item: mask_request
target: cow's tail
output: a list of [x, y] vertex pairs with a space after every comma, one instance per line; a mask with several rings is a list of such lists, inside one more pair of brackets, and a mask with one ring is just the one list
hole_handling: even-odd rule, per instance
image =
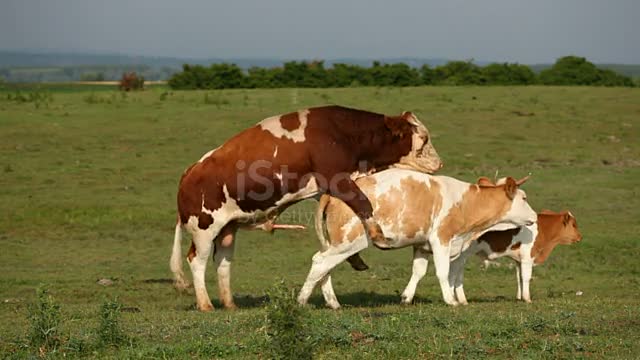
[[182, 262], [182, 251], [181, 247], [182, 233], [182, 224], [179, 218], [176, 225], [175, 231], [173, 247], [171, 256], [170, 261], [170, 268], [174, 275], [174, 284], [175, 288], [179, 290], [183, 290], [187, 288], [190, 284], [185, 279]]
[[325, 211], [330, 201], [331, 197], [327, 194], [323, 194], [320, 198], [318, 207], [316, 211], [315, 218], [315, 226], [316, 234], [320, 242], [322, 249], [326, 250], [330, 245], [325, 236], [324, 226], [323, 226], [325, 218]]

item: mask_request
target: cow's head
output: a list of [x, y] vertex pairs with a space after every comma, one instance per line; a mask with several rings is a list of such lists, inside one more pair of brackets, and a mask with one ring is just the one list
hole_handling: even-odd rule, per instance
[[518, 226], [529, 226], [534, 224], [537, 220], [537, 215], [528, 203], [526, 193], [518, 187], [526, 181], [528, 177], [519, 180], [515, 180], [511, 177], [506, 177], [508, 178], [501, 179], [495, 184], [492, 183], [485, 178], [480, 178], [478, 181], [478, 185], [482, 187], [491, 187], [500, 188], [510, 203], [509, 208], [498, 222], [501, 223], [509, 223]]
[[385, 125], [391, 131], [393, 135], [401, 137], [411, 136], [411, 149], [409, 153], [401, 158], [398, 163], [391, 166], [393, 167], [411, 169], [427, 173], [433, 173], [442, 168], [443, 164], [432, 143], [430, 135], [428, 130], [412, 112], [404, 112], [400, 117], [385, 117]]

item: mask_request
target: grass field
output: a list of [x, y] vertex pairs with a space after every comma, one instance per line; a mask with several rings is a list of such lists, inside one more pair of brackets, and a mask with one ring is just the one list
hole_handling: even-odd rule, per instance
[[[533, 174], [525, 189], [534, 209], [572, 210], [585, 239], [575, 246], [558, 247], [545, 264], [534, 269], [531, 304], [515, 302], [515, 271], [508, 266], [483, 270], [476, 258], [467, 264], [465, 288], [471, 305], [452, 309], [443, 304], [432, 266], [419, 287], [415, 306], [399, 306], [399, 295], [411, 275], [410, 249], [385, 252], [369, 249], [362, 254], [372, 268], [364, 273], [353, 272], [346, 263], [339, 266], [332, 279], [343, 310], [329, 311], [317, 291], [304, 319], [316, 358], [473, 358], [489, 356], [504, 358], [638, 358], [640, 353], [640, 193], [640, 89], [571, 87], [454, 87], [247, 90], [171, 92], [161, 87], [124, 95], [110, 91], [54, 91], [40, 103], [14, 101], [10, 91], [0, 91], [0, 358], [38, 356], [38, 351], [28, 346], [28, 308], [36, 299], [35, 289], [43, 284], [61, 307], [60, 349], [39, 354], [48, 357], [141, 358], [267, 358], [266, 293], [281, 279], [290, 287], [301, 286], [318, 245], [311, 226], [305, 231], [284, 233], [240, 232], [232, 272], [232, 285], [239, 311], [218, 310], [205, 314], [194, 311], [194, 294], [179, 294], [171, 287], [168, 263], [173, 237], [176, 186], [184, 169], [233, 134], [270, 115], [321, 104], [334, 103], [391, 114], [413, 110], [431, 131], [436, 148], [446, 165], [441, 172], [470, 182], [481, 176]], [[121, 329], [133, 340], [118, 347], [96, 345], [100, 305], [115, 298], [122, 304]], [[315, 201], [306, 201], [287, 210], [281, 222], [311, 222]], [[219, 307], [215, 277], [210, 262], [207, 284], [215, 306]], [[96, 284], [102, 277], [113, 280], [111, 287]]]

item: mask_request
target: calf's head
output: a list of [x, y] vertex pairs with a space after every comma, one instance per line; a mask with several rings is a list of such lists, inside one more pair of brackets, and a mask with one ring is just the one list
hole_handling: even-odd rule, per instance
[[577, 225], [576, 219], [570, 211], [565, 211], [558, 213], [548, 210], [542, 210], [539, 215], [539, 220], [547, 215], [551, 218], [561, 219], [561, 221], [556, 221], [557, 224], [554, 228], [553, 240], [559, 244], [568, 245], [582, 241], [582, 236]]
[[432, 143], [430, 135], [428, 130], [412, 112], [404, 112], [400, 117], [385, 117], [385, 125], [395, 136], [406, 137], [411, 136], [411, 148], [408, 154], [404, 156], [395, 164], [392, 167], [411, 169], [426, 173], [434, 173], [444, 166]]

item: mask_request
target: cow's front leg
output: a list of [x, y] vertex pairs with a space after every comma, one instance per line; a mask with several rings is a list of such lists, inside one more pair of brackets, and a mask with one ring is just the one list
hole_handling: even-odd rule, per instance
[[435, 239], [430, 239], [431, 246], [433, 254], [434, 265], [436, 270], [436, 275], [439, 281], [444, 301], [450, 305], [458, 305], [458, 303], [455, 299], [449, 280], [450, 260], [450, 250], [449, 246], [442, 245], [438, 237], [436, 235]]
[[401, 296], [401, 302], [404, 304], [411, 304], [415, 295], [416, 289], [419, 282], [425, 275], [427, 271], [428, 265], [428, 252], [421, 247], [423, 246], [414, 246], [413, 257], [412, 271], [412, 275], [406, 287]]
[[347, 258], [347, 260], [353, 269], [357, 271], [365, 271], [369, 269], [368, 265], [364, 262], [359, 253], [357, 253]]
[[227, 225], [220, 233], [216, 239], [215, 243], [214, 258], [218, 276], [218, 284], [220, 300], [225, 308], [230, 309], [235, 309], [236, 307], [233, 300], [230, 284], [230, 273], [231, 263], [234, 253], [235, 242], [234, 239], [237, 228], [235, 225]]
[[521, 262], [516, 262], [516, 268], [517, 288], [517, 292], [516, 299], [518, 300], [522, 300], [522, 286], [521, 267]]
[[364, 193], [359, 188], [354, 181], [349, 178], [349, 174], [344, 173], [334, 175], [330, 181], [329, 188], [329, 194], [340, 199], [360, 218], [364, 225], [367, 236], [373, 244], [381, 248], [385, 249], [390, 247], [387, 243], [381, 228], [377, 222], [373, 219], [373, 209], [371, 203]]
[[532, 276], [533, 260], [523, 260], [520, 264], [521, 270], [521, 274], [522, 300], [528, 303], [531, 303], [530, 288], [530, 281]]

